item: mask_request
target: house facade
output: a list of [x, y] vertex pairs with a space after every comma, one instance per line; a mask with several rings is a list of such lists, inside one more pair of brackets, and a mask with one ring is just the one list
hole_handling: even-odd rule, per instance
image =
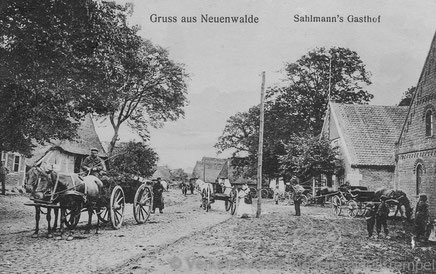
[[366, 105], [350, 104], [342, 104], [330, 102], [326, 113], [322, 131], [322, 135], [329, 138], [333, 147], [337, 147], [339, 152], [338, 158], [342, 160], [343, 168], [339, 174], [334, 174], [331, 179], [332, 187], [336, 189], [340, 185], [347, 182], [352, 185], [357, 186], [365, 186], [372, 190], [382, 187], [393, 188], [395, 169], [395, 158], [394, 156], [395, 144], [400, 132], [407, 113], [408, 107]]
[[90, 154], [90, 149], [95, 148], [99, 149], [99, 156], [103, 158], [107, 156], [102, 146], [99, 138], [95, 130], [94, 124], [90, 115], [87, 115], [81, 122], [77, 132], [78, 136], [75, 140], [70, 141], [66, 140], [54, 140], [44, 145], [37, 145], [32, 152], [33, 156], [27, 159], [22, 155], [18, 153], [6, 152], [2, 152], [2, 160], [5, 160], [5, 166], [9, 169], [9, 173], [6, 177], [6, 186], [7, 190], [11, 190], [16, 187], [21, 188], [24, 183], [26, 167], [35, 166], [43, 166], [54, 169], [59, 172], [72, 173], [78, 173], [80, 170], [80, 166], [83, 159]]
[[436, 33], [433, 39], [422, 71], [404, 123], [399, 136], [395, 152], [396, 168], [394, 180], [396, 188], [405, 191], [408, 197], [415, 204], [419, 194], [427, 194], [430, 207], [431, 216], [436, 216], [436, 134], [435, 129], [436, 107]]

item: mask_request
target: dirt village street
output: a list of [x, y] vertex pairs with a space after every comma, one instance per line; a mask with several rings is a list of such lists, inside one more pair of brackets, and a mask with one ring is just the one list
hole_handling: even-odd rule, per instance
[[[95, 235], [95, 226], [90, 234], [83, 234], [87, 214], [83, 213], [73, 241], [46, 237], [47, 230], [45, 216], [41, 217], [39, 238], [32, 238], [34, 223], [34, 207], [23, 206], [28, 200], [27, 196], [12, 195], [0, 197], [0, 273], [212, 273], [436, 273], [436, 253], [433, 247], [411, 247], [410, 237], [399, 220], [389, 220], [390, 239], [367, 239], [365, 219], [360, 217], [335, 216], [330, 207], [310, 206], [302, 207], [302, 216], [294, 216], [294, 206], [283, 204], [276, 205], [270, 200], [263, 200], [261, 218], [238, 218], [226, 212], [222, 201], [216, 201], [208, 213], [201, 209], [198, 194], [183, 196], [179, 190], [172, 189], [165, 193], [166, 207], [163, 214], [153, 214], [145, 224], [137, 225], [134, 221], [131, 204], [126, 204], [124, 224], [120, 230], [113, 230], [109, 225], [105, 226]], [[97, 224], [94, 215], [93, 224]], [[254, 199], [253, 210], [256, 203]]]

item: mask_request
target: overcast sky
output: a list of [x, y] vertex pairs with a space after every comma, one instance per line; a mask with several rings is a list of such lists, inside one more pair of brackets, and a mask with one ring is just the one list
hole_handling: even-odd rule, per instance
[[[292, 62], [316, 47], [347, 47], [357, 52], [372, 74], [372, 85], [367, 89], [375, 96], [370, 104], [393, 105], [398, 103], [404, 90], [416, 84], [436, 28], [436, 1], [401, 1], [397, 0], [385, 1], [374, 0], [356, 1], [345, 0], [341, 1], [253, 0], [236, 1], [232, 0], [138, 0], [130, 1], [121, 0], [117, 2], [133, 2], [135, 6], [131, 21], [141, 26], [140, 35], [169, 50], [172, 59], [185, 65], [190, 77], [188, 84], [188, 97], [190, 104], [186, 109], [185, 119], [166, 124], [164, 128], [152, 131], [151, 145], [160, 154], [160, 165], [168, 165], [172, 168], [184, 168], [190, 173], [195, 162], [204, 156], [215, 157], [217, 152], [213, 147], [221, 133], [228, 117], [239, 111], [245, 111], [260, 101], [261, 72], [266, 71], [266, 85], [271, 86], [278, 83], [284, 76], [280, 71], [286, 62]], [[201, 23], [201, 15], [212, 16], [237, 16], [252, 15], [259, 18], [259, 22], [251, 24], [231, 23]], [[302, 16], [306, 15], [343, 18], [344, 22], [326, 23], [295, 22], [295, 15]], [[349, 15], [356, 17], [368, 16], [372, 18], [380, 16], [380, 23], [352, 23], [347, 20]], [[177, 17], [177, 23], [151, 22], [156, 16], [167, 17]], [[183, 17], [196, 17], [197, 23], [181, 23]], [[123, 140], [131, 139], [132, 135], [125, 129], [122, 135]], [[110, 134], [106, 132], [101, 139], [106, 140]]]

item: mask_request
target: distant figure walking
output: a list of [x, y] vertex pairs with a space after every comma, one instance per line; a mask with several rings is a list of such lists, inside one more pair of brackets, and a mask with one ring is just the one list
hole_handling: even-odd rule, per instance
[[161, 183], [161, 178], [157, 178], [153, 185], [153, 203], [152, 212], [150, 213], [155, 213], [155, 209], [158, 208], [160, 213], [163, 213], [164, 206], [163, 195], [164, 188]]

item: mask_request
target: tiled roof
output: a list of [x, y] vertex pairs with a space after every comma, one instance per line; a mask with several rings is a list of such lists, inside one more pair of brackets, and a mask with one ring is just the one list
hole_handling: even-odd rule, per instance
[[331, 103], [331, 109], [338, 121], [340, 130], [343, 134], [344, 140], [350, 156], [351, 165], [362, 166], [395, 166], [394, 155], [394, 148], [407, 114], [408, 107], [367, 105]]
[[164, 166], [157, 166], [155, 171], [152, 176], [152, 179], [156, 179], [160, 177], [162, 180], [169, 181], [171, 180], [171, 174], [170, 169]]
[[196, 178], [205, 179], [204, 181], [207, 182], [211, 183], [215, 182], [218, 178], [223, 168], [227, 161], [226, 159], [213, 158], [209, 157], [203, 157], [201, 161], [197, 161], [192, 173], [192, 177]]

